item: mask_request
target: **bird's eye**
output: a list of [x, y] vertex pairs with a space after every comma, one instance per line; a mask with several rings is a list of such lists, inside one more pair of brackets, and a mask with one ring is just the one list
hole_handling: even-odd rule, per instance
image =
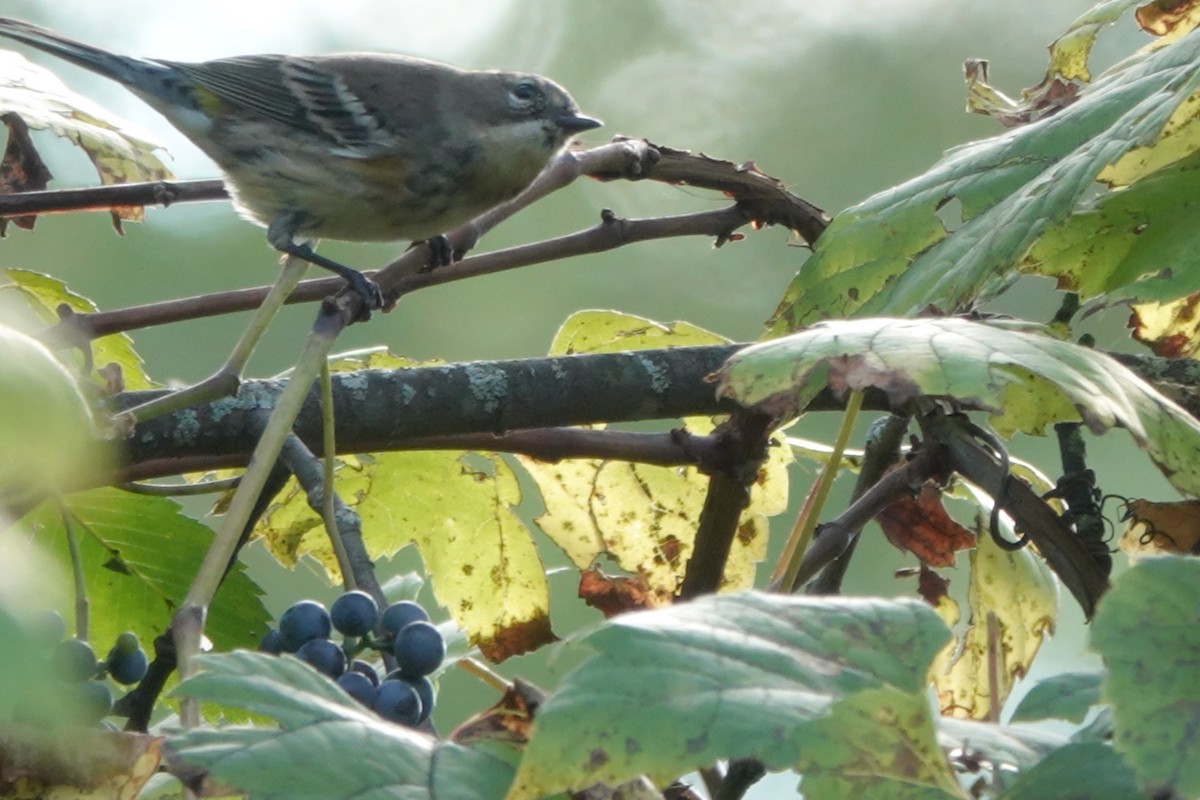
[[510, 96], [517, 105], [530, 105], [536, 102], [541, 95], [541, 93], [538, 88], [533, 82], [525, 81], [515, 85], [510, 92]]

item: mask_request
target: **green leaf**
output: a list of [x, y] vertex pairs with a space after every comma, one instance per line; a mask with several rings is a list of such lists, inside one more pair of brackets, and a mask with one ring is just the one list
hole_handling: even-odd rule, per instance
[[85, 397], [71, 374], [42, 343], [20, 332], [0, 325], [0, 439], [0, 506], [32, 505], [72, 484], [106, 473], [105, 451], [98, 443], [98, 433]]
[[[133, 630], [146, 644], [166, 628], [175, 609], [182, 601], [212, 539], [212, 530], [181, 513], [177, 503], [167, 499], [133, 494], [109, 487], [69, 496], [64, 503], [74, 519], [90, 611], [90, 638], [96, 650], [105, 652], [123, 630]], [[245, 574], [244, 567], [237, 563], [220, 588], [209, 611], [205, 632], [219, 650], [255, 645], [265, 632], [269, 617], [260, 600], [262, 590]], [[43, 549], [56, 560], [63, 575], [72, 574], [64, 524], [57, 509], [47, 504], [23, 520], [23, 526]], [[73, 619], [64, 607], [64, 618]]]
[[[1081, 92], [1076, 102], [1034, 123], [950, 151], [930, 171], [899, 186], [884, 191], [837, 215], [788, 289], [768, 328], [771, 335], [783, 334], [824, 318], [886, 314], [906, 316], [932, 305], [947, 312], [962, 309], [1005, 288], [1020, 269], [1042, 273], [1041, 263], [1026, 258], [1044, 234], [1059, 225], [1052, 238], [1066, 242], [1077, 238], [1073, 226], [1092, 227], [1096, 208], [1107, 202], [1120, 202], [1121, 176], [1104, 172], [1137, 147], [1170, 149], [1163, 161], [1177, 164], [1200, 146], [1195, 137], [1166, 137], [1173, 117], [1193, 117], [1190, 101], [1200, 86], [1200, 37], [1185, 37], [1160, 48], [1146, 49], [1118, 64]], [[1137, 222], [1110, 226], [1089, 244], [1091, 253], [1113, 247], [1123, 251], [1143, 232]], [[1179, 193], [1197, 179], [1181, 171], [1174, 180], [1146, 189], [1142, 199], [1156, 198], [1152, 205], [1194, 195]], [[1089, 288], [1141, 281], [1131, 264], [1116, 275], [1088, 276]], [[1180, 285], [1200, 286], [1200, 277], [1174, 261], [1158, 260], [1157, 271], [1173, 268]], [[1169, 219], [1160, 226], [1166, 235], [1183, 235], [1188, 245], [1187, 263], [1195, 258], [1195, 226], [1172, 229]], [[958, 200], [962, 219], [943, 222], [947, 202]], [[1113, 188], [1096, 196], [1097, 180], [1107, 180]], [[1065, 260], [1046, 273], [1064, 272]], [[1142, 177], [1139, 170], [1130, 170], [1129, 180]]]
[[483, 751], [437, 741], [421, 732], [386, 722], [360, 706], [328, 679], [293, 657], [275, 657], [260, 653], [238, 652], [199, 658], [200, 673], [177, 686], [175, 694], [264, 714], [279, 719], [281, 729], [240, 727], [194, 729], [171, 738], [170, 744], [181, 761], [208, 769], [214, 779], [246, 791], [257, 800], [392, 800], [399, 797], [414, 800], [502, 797], [513, 771], [503, 759]]
[[1091, 631], [1091, 646], [1103, 656], [1108, 672], [1102, 694], [1113, 706], [1116, 747], [1132, 765], [1142, 788], [1155, 795], [1197, 796], [1200, 792], [1200, 683], [1196, 679], [1196, 666], [1200, 658], [1200, 563], [1195, 558], [1169, 556], [1146, 558], [1116, 580], [1110, 592], [1101, 600]]
[[828, 717], [803, 727], [799, 743], [800, 758], [797, 768], [803, 775], [802, 789], [806, 800], [839, 800], [850, 797], [860, 800], [940, 800], [965, 797], [937, 741], [931, 707], [924, 692], [903, 692], [890, 686], [858, 692], [838, 702]]
[[1100, 691], [1103, 672], [1063, 672], [1039, 681], [1022, 699], [1012, 716], [1012, 721], [1039, 720], [1049, 718], [1058, 718], [1077, 723], [1081, 722], [1091, 707], [1101, 702]]
[[509, 800], [520, 800], [600, 782], [615, 784], [644, 773], [659, 782], [724, 758], [753, 756], [773, 770], [796, 765], [804, 723], [826, 716], [837, 701], [862, 690], [890, 687], [904, 693], [923, 693], [931, 660], [948, 639], [948, 631], [930, 608], [917, 602], [856, 599], [816, 599], [745, 593], [705, 597], [682, 605], [618, 616], [581, 640], [599, 653], [579, 667], [541, 707]]
[[[98, 312], [99, 308], [89, 299], [70, 290], [64, 282], [45, 274], [16, 268], [5, 269], [4, 274], [12, 283], [0, 286], [0, 292], [17, 293], [48, 326], [60, 321], [58, 309], [64, 305], [77, 314], [85, 315]], [[91, 340], [90, 347], [94, 365], [97, 369], [113, 363], [120, 368], [123, 387], [127, 390], [142, 390], [158, 386], [145, 372], [143, 361], [134, 349], [132, 339], [125, 333], [114, 333]], [[93, 373], [90, 378], [104, 386], [106, 381]]]
[[[33, 129], [48, 129], [81, 147], [95, 166], [103, 184], [167, 180], [174, 177], [154, 153], [158, 146], [130, 132], [132, 126], [91, 101], [71, 91], [54, 74], [12, 51], [0, 51], [0, 113], [16, 113]], [[141, 208], [135, 213], [124, 217], [141, 219]]]
[[719, 372], [719, 394], [783, 419], [798, 415], [821, 389], [828, 385], [835, 390], [876, 388], [885, 392], [896, 407], [919, 395], [953, 399], [964, 408], [992, 411], [994, 424], [1003, 435], [1016, 430], [1038, 432], [1048, 421], [1082, 419], [1095, 434], [1113, 427], [1124, 427], [1179, 490], [1200, 496], [1200, 468], [1194, 456], [1200, 449], [1200, 423], [1122, 365], [1100, 352], [1049, 337], [1028, 324], [986, 323], [957, 318], [906, 320], [878, 318], [820, 323], [800, 333], [754, 345], [735, 354]]
[[1076, 800], [1081, 797], [1090, 800], [1126, 800], [1146, 796], [1138, 790], [1132, 769], [1110, 745], [1098, 742], [1071, 743], [1051, 753], [1038, 764], [1022, 772], [1018, 780], [999, 796], [999, 800]]

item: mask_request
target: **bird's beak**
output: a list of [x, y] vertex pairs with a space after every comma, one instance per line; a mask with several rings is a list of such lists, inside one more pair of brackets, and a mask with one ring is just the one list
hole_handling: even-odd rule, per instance
[[569, 134], [574, 134], [599, 127], [603, 125], [602, 121], [577, 113], [567, 113], [561, 115], [554, 120], [557, 125], [565, 132]]

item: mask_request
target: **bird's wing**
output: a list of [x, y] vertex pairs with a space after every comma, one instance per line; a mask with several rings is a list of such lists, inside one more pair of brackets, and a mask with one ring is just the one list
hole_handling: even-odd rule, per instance
[[380, 116], [347, 86], [346, 82], [338, 72], [307, 58], [276, 55], [256, 55], [227, 58], [198, 63], [169, 62], [170, 66], [178, 70], [198, 86], [210, 92], [221, 100], [273, 121], [305, 130], [328, 139], [335, 152], [348, 157], [368, 158], [386, 152], [394, 146], [394, 136], [384, 128]]

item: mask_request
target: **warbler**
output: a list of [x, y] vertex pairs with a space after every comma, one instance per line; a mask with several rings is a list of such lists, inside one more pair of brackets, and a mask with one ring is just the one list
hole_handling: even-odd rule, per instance
[[603, 124], [584, 114], [565, 88], [542, 76], [512, 72], [467, 70], [434, 61], [397, 55], [370, 53], [306, 56], [262, 54], [189, 62], [121, 56], [19, 20], [0, 18], [0, 34], [122, 83], [160, 113], [218, 164], [239, 214], [267, 229], [267, 240], [275, 249], [327, 268], [347, 280], [369, 310], [382, 304], [378, 288], [359, 272], [315, 253], [309, 240], [323, 238], [357, 241], [421, 240], [433, 237], [515, 196], [528, 185], [574, 135]]

